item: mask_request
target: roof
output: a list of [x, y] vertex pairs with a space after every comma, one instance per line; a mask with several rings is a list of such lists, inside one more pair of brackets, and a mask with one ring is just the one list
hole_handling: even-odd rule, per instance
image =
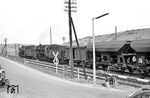
[[131, 43], [131, 47], [137, 52], [150, 52], [150, 39], [144, 39], [142, 40], [133, 40]]
[[[108, 41], [104, 41], [106, 42], [96, 42], [95, 45], [95, 49], [96, 51], [107, 52], [116, 52], [124, 45], [126, 41], [110, 41], [112, 42]], [[93, 47], [93, 43], [89, 43], [87, 47], [89, 51], [92, 51]]]

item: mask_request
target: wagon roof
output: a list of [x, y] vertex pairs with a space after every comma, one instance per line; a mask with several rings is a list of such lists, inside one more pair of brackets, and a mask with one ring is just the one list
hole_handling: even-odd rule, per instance
[[[97, 42], [95, 43], [95, 47], [96, 51], [107, 52], [117, 52], [118, 51], [125, 45], [126, 41], [107, 41], [103, 42]], [[137, 52], [150, 52], [150, 39], [142, 39], [140, 40], [131, 40], [131, 44], [130, 42], [131, 48], [132, 48]], [[89, 43], [87, 47], [89, 51], [92, 51], [93, 47], [93, 43]]]
[[[95, 47], [96, 51], [109, 52], [116, 52], [124, 45], [126, 41], [110, 41], [112, 42], [108, 41], [104, 41], [106, 42], [97, 42], [95, 43]], [[89, 49], [87, 50], [92, 50], [93, 48], [93, 44], [91, 43], [89, 43], [87, 47]]]
[[144, 39], [142, 40], [133, 40], [131, 44], [131, 47], [137, 52], [150, 52], [150, 39]]

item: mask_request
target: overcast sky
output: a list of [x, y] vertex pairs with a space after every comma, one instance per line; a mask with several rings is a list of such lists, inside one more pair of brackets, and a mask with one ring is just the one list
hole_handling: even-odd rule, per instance
[[[8, 42], [11, 43], [35, 44], [49, 44], [50, 42], [49, 37], [50, 25], [52, 29], [52, 39], [53, 43], [57, 44], [61, 44], [63, 43], [62, 39], [63, 35], [65, 37], [67, 42], [69, 38], [68, 21], [68, 16], [67, 12], [64, 11], [64, 1], [66, 0], [0, 0], [0, 43], [3, 43], [3, 38], [8, 38]], [[132, 29], [150, 28], [150, 1], [148, 0], [77, 0], [77, 12], [72, 14], [78, 37], [82, 38], [86, 36], [92, 36], [92, 18], [106, 13], [110, 13], [110, 14], [97, 20], [95, 20], [95, 35], [101, 35], [105, 34], [114, 33], [115, 29], [115, 26], [117, 26], [119, 31], [131, 30]]]

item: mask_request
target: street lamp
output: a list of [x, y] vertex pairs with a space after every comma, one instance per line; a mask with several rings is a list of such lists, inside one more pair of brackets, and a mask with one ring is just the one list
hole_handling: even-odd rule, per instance
[[98, 19], [105, 16], [109, 14], [110, 13], [105, 13], [107, 14], [104, 14], [100, 16], [93, 18], [92, 19], [92, 25], [93, 39], [93, 81], [95, 85], [96, 83], [96, 69], [95, 60], [96, 62], [95, 57], [95, 41], [94, 28], [94, 19]]

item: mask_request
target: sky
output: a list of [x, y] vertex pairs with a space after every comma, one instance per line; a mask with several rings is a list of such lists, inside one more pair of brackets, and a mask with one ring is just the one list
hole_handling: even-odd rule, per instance
[[[50, 44], [50, 28], [51, 26], [52, 39], [52, 43], [55, 44], [62, 44], [63, 42], [62, 37], [65, 37], [65, 42], [69, 41], [68, 15], [68, 13], [64, 11], [65, 7], [64, 0], [0, 0], [0, 43], [4, 43], [4, 38], [8, 38], [8, 43], [34, 44]], [[113, 33], [115, 32], [115, 26], [117, 26], [118, 32], [135, 29], [150, 28], [150, 5], [149, 7], [150, 1], [148, 0], [76, 0], [77, 4], [77, 12], [72, 14], [73, 19], [77, 34], [78, 38], [82, 38], [88, 36], [92, 36], [92, 18], [99, 16], [106, 13], [110, 13], [107, 16], [97, 19], [94, 24], [95, 35], [101, 35]], [[73, 34], [73, 38], [74, 40], [74, 36]]]

